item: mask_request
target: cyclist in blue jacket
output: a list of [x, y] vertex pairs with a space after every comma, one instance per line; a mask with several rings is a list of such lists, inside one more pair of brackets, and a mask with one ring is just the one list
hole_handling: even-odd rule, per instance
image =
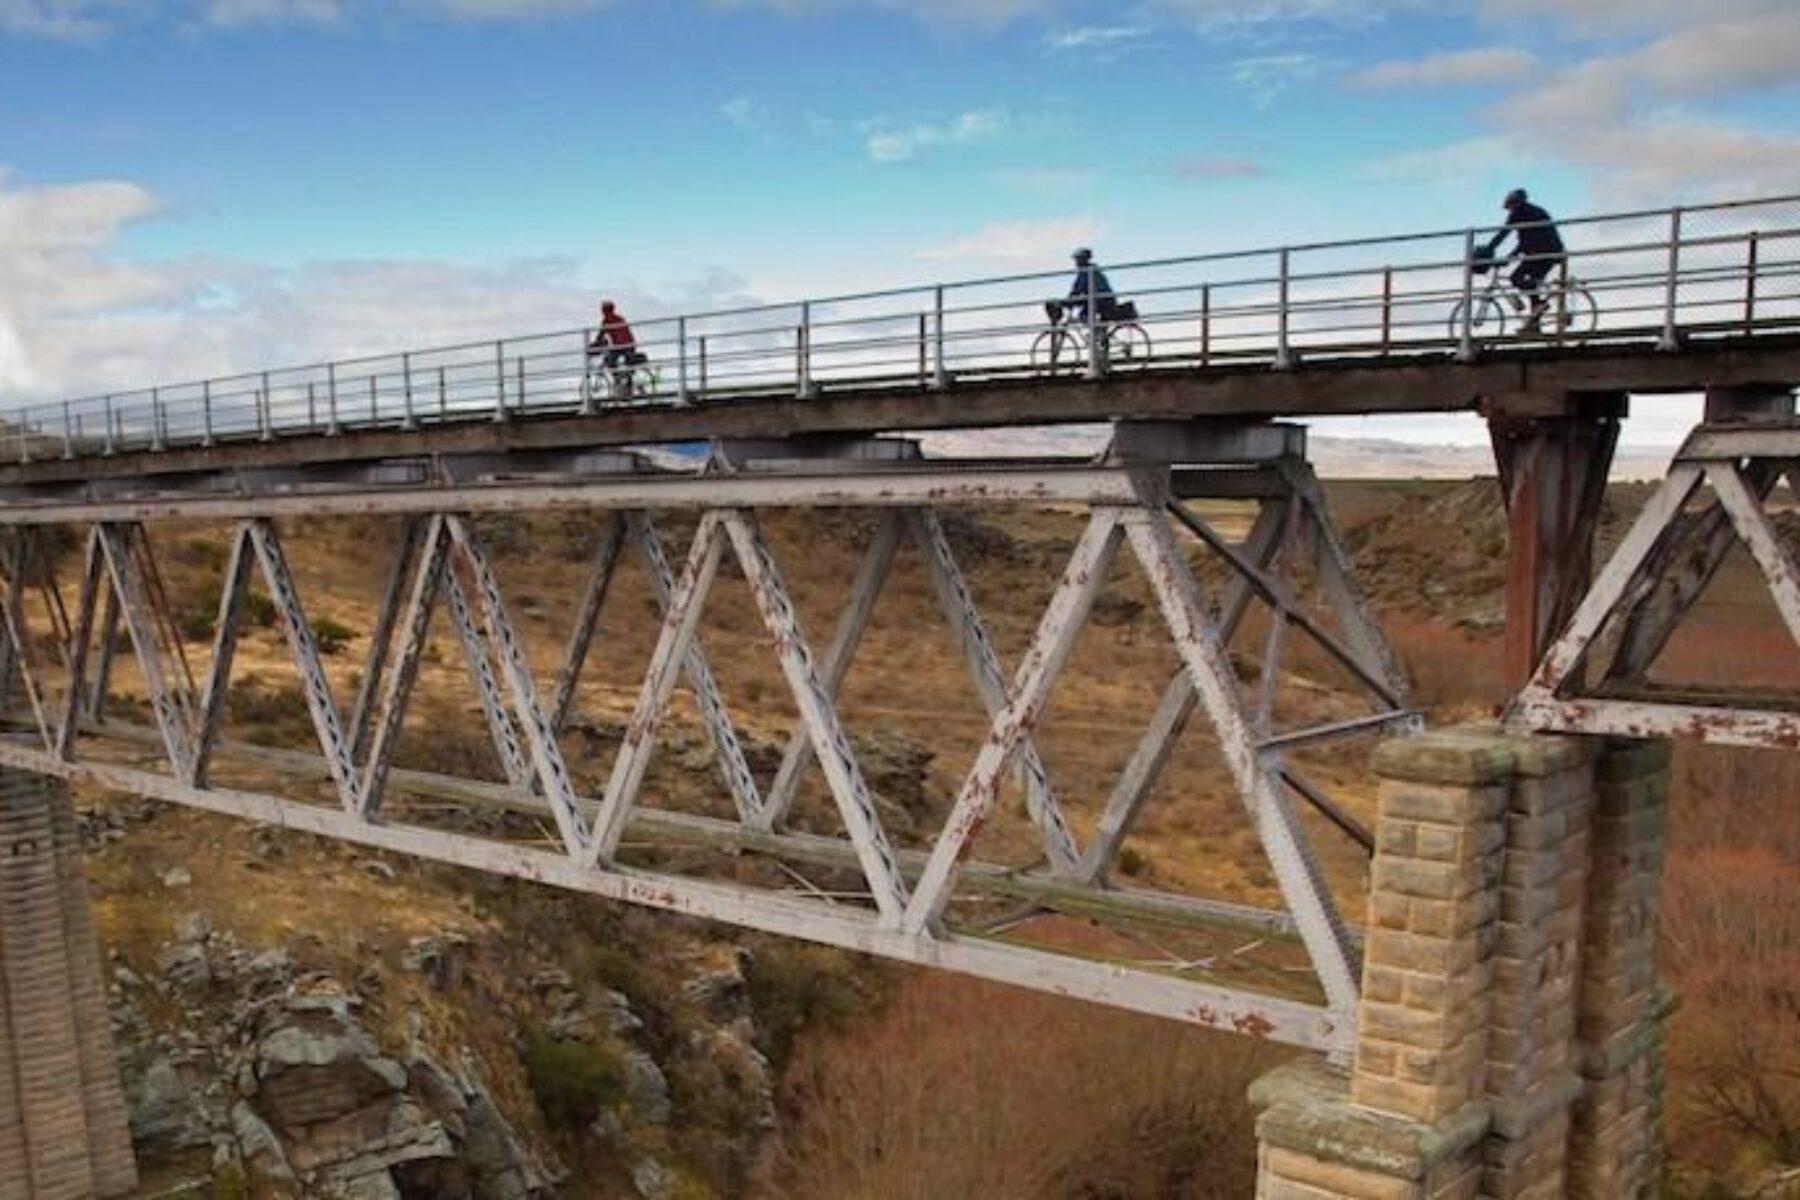
[[1541, 289], [1544, 280], [1556, 269], [1566, 263], [1566, 250], [1553, 219], [1545, 209], [1530, 202], [1526, 189], [1518, 188], [1508, 192], [1503, 202], [1508, 215], [1506, 223], [1485, 246], [1484, 257], [1491, 258], [1507, 236], [1516, 236], [1514, 256], [1520, 261], [1510, 279], [1519, 292], [1530, 299], [1531, 312], [1522, 328], [1525, 332], [1536, 332], [1546, 306], [1546, 299]]

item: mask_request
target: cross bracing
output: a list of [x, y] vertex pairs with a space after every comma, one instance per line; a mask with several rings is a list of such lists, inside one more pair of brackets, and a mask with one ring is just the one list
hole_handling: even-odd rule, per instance
[[[1306, 814], [1316, 808], [1353, 836], [1368, 837], [1304, 765], [1305, 752], [1340, 739], [1414, 723], [1392, 655], [1360, 597], [1311, 472], [1286, 438], [1260, 455], [1176, 472], [1127, 444], [1103, 463], [913, 463], [891, 470], [844, 463], [673, 479], [650, 477], [319, 491], [291, 509], [285, 496], [164, 495], [83, 507], [15, 507], [4, 567], [4, 672], [17, 732], [0, 742], [0, 762], [356, 842], [1342, 1053], [1354, 1024], [1359, 948], [1322, 869]], [[921, 843], [895, 840], [838, 697], [901, 553], [915, 554], [988, 727], [948, 810]], [[1177, 664], [1156, 717], [1110, 796], [1092, 810], [1057, 782], [1041, 721], [1101, 591], [1126, 566], [1140, 574]], [[1267, 860], [1283, 906], [1273, 911], [1119, 884], [1117, 862], [1175, 745], [1188, 725], [1204, 726]], [[1005, 662], [943, 521], [955, 509], [1048, 501], [1075, 510], [1083, 525], [1018, 660]], [[329, 586], [303, 584], [286, 551], [306, 515], [375, 514], [397, 525], [353, 703], [342, 710], [309, 616], [330, 600]], [[556, 509], [585, 513], [593, 543], [562, 657], [548, 673], [531, 653], [479, 514]], [[611, 768], [598, 791], [578, 785], [563, 746], [593, 668], [591, 649], [625, 614], [607, 602], [625, 568], [644, 571], [655, 601], [655, 645]], [[739, 725], [708, 662], [705, 613], [723, 574], [741, 577], [797, 719], [772, 779], [762, 785], [746, 760]], [[395, 753], [418, 697], [431, 628], [446, 621], [500, 767], [501, 783], [398, 770]], [[245, 747], [221, 726], [251, 588], [267, 595], [316, 745], [308, 752]], [[789, 508], [855, 509], [873, 522], [828, 638], [815, 644], [763, 520]], [[1213, 953], [1094, 956], [1017, 936], [1013, 921], [982, 918], [983, 896], [1042, 912], [1117, 915], [1211, 931]], [[157, 529], [193, 530], [200, 516], [224, 520], [226, 551], [209, 657], [196, 675], [158, 572]], [[729, 818], [661, 809], [646, 779], [676, 690], [685, 685], [711, 742]], [[1337, 665], [1368, 701], [1359, 716], [1285, 726], [1275, 696], [1298, 641]], [[731, 849], [781, 863], [801, 887], [671, 869], [639, 842]], [[415, 818], [422, 793], [537, 816], [548, 837], [478, 836]], [[1037, 865], [992, 864], [981, 853], [1010, 781], [1016, 782]], [[152, 720], [148, 727], [104, 710], [107, 689], [116, 689], [109, 610]], [[49, 552], [58, 525], [81, 529], [81, 571], [68, 618]], [[1187, 500], [1210, 494], [1253, 499], [1249, 535], [1228, 537]], [[800, 780], [815, 771], [830, 807], [795, 824]], [[1229, 648], [1251, 608], [1267, 615], [1256, 654]], [[660, 515], [676, 510], [696, 529], [682, 554], [673, 551]]]
[[1782, 414], [1696, 427], [1560, 633], [1549, 645], [1528, 684], [1513, 699], [1506, 714], [1513, 724], [1532, 729], [1636, 737], [1676, 737], [1719, 743], [1791, 749], [1800, 744], [1800, 691], [1733, 676], [1694, 681], [1671, 678], [1663, 668], [1666, 653], [1733, 553], [1743, 554], [1766, 591], [1768, 607], [1787, 636], [1787, 650], [1800, 652], [1800, 561], [1774, 518], [1800, 491], [1800, 427], [1794, 423], [1792, 395], [1779, 390], [1768, 393]]

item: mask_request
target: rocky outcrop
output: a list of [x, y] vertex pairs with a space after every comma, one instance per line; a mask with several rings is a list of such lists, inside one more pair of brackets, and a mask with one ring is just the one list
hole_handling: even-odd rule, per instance
[[[283, 949], [251, 954], [198, 915], [178, 922], [175, 939], [156, 955], [157, 973], [149, 983], [123, 965], [114, 967], [114, 1022], [126, 1047], [134, 1142], [150, 1162], [212, 1147], [215, 1175], [232, 1174], [272, 1195], [449, 1200], [530, 1200], [551, 1195], [555, 1178], [504, 1118], [470, 1063], [445, 1067], [418, 1040], [391, 1054], [361, 1022], [361, 999], [328, 975], [296, 974], [292, 955]], [[185, 1017], [176, 1032], [157, 1032], [145, 1013], [153, 991], [160, 1007], [172, 1006]]]

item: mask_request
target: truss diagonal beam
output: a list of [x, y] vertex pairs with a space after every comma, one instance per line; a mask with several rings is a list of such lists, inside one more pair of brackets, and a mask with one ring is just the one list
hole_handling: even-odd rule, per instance
[[1145, 512], [1128, 516], [1125, 530], [1152, 584], [1182, 660], [1192, 675], [1215, 729], [1222, 754], [1252, 818], [1333, 1011], [1349, 1016], [1356, 1007], [1358, 968], [1353, 944], [1290, 800], [1268, 763], [1254, 749], [1250, 723], [1223, 643], [1202, 609], [1197, 584], [1178, 550], [1166, 521]]
[[501, 693], [487, 642], [483, 638], [463, 584], [454, 570], [446, 571], [444, 582], [452, 622], [464, 652], [465, 661], [476, 688], [486, 724], [498, 758], [508, 781], [514, 788], [529, 789], [533, 773], [518, 739], [518, 734]]
[[1258, 568], [1193, 512], [1180, 502], [1171, 502], [1170, 509], [1183, 526], [1198, 537], [1252, 584], [1264, 602], [1301, 628], [1323, 649], [1343, 666], [1367, 688], [1392, 707], [1402, 707], [1403, 699], [1394, 686], [1364, 665], [1359, 657], [1295, 603], [1286, 585]]
[[694, 639], [694, 635], [722, 555], [724, 536], [718, 511], [710, 511], [701, 518], [681, 576], [673, 588], [653, 655], [633, 714], [616, 757], [600, 809], [595, 818], [586, 858], [590, 865], [611, 859], [635, 802], [655, 744], [656, 733], [684, 658]]
[[757, 526], [741, 511], [726, 511], [724, 522], [765, 624], [775, 644], [782, 667], [857, 854], [865, 879], [880, 911], [888, 923], [897, 923], [905, 910], [907, 900], [904, 880], [859, 766], [829, 696], [814, 667], [811, 654], [784, 583]]
[[973, 840], [992, 813], [998, 780], [1022, 733], [1034, 725], [1102, 587], [1121, 541], [1121, 509], [1109, 506], [1095, 508], [1050, 601], [1029, 650], [1020, 665], [1006, 701], [981, 748], [931, 854], [903, 918], [902, 928], [917, 935], [937, 927]]
[[445, 571], [447, 537], [442, 516], [429, 517], [421, 542], [400, 627], [400, 637], [373, 722], [370, 747], [363, 762], [358, 798], [360, 817], [370, 820], [377, 819], [393, 754], [403, 725], [404, 715], [428, 638], [432, 614]]
[[192, 709], [171, 685], [162, 661], [162, 645], [152, 618], [151, 599], [139, 573], [137, 556], [132, 553], [132, 543], [143, 535], [136, 525], [107, 523], [97, 527], [113, 587], [119, 595], [118, 610], [132, 641], [170, 764], [179, 780], [193, 778], [194, 732]]
[[[344, 811], [357, 812], [360, 808], [356, 772], [334, 698], [319, 655], [316, 636], [306, 619], [299, 594], [272, 522], [259, 518], [248, 522], [247, 529], [272, 600], [281, 619], [317, 735]], [[228, 677], [220, 677], [219, 689], [227, 687]]]
[[61, 715], [44, 689], [42, 666], [29, 625], [24, 599], [31, 562], [31, 542], [37, 535], [22, 531], [16, 537], [16, 548], [11, 563], [11, 568], [3, 582], [5, 593], [0, 605], [7, 642], [11, 652], [9, 660], [24, 688], [40, 736], [46, 749], [54, 751], [62, 740], [57, 721]]
[[1793, 640], [1800, 644], [1800, 572], [1791, 556], [1782, 546], [1759, 502], [1734, 465], [1710, 462], [1705, 468], [1707, 477], [1738, 534], [1764, 573], [1777, 608]]
[[552, 706], [551, 726], [558, 735], [565, 729], [573, 708], [581, 675], [586, 663], [591, 644], [623, 547], [625, 536], [625, 523], [621, 514], [607, 514], [595, 555], [594, 564], [585, 588], [557, 678]]
[[[108, 582], [102, 582], [103, 615], [100, 625], [101, 633], [93, 680], [87, 691], [86, 717], [97, 725], [104, 721], [105, 704], [110, 685], [111, 671], [121, 630], [122, 620], [118, 590]], [[110, 573], [102, 571], [109, 580]]]
[[[1608, 682], [1639, 683], [1695, 601], [1703, 594], [1737, 541], [1726, 509], [1716, 501], [1699, 514], [1678, 513], [1618, 607], [1625, 616], [1618, 644], [1606, 672]], [[1781, 474], [1776, 463], [1753, 461], [1746, 474], [1759, 503], [1771, 492]]]
[[1383, 631], [1358, 581], [1354, 563], [1333, 519], [1324, 492], [1310, 465], [1300, 460], [1281, 464], [1281, 473], [1295, 491], [1307, 514], [1304, 529], [1315, 545], [1315, 566], [1328, 602], [1337, 617], [1344, 641], [1369, 673], [1383, 679], [1393, 691], [1395, 706], [1406, 704], [1409, 689], [1406, 674], [1393, 647]]
[[[861, 560], [844, 610], [819, 667], [819, 683], [834, 704], [897, 554], [902, 528], [901, 514], [884, 511]], [[757, 827], [766, 831], [778, 829], [789, 813], [796, 798], [801, 775], [814, 758], [810, 730], [804, 722], [791, 733], [781, 764], [765, 795]]]
[[56, 754], [65, 762], [72, 761], [82, 717], [84, 690], [86, 684], [87, 666], [99, 597], [103, 590], [109, 598], [114, 595], [107, 586], [97, 531], [90, 529], [84, 543], [83, 569], [75, 617], [71, 628], [68, 678], [69, 682], [65, 708], [59, 728]]
[[[946, 620], [957, 634], [969, 670], [990, 720], [996, 719], [1006, 700], [1006, 680], [1000, 660], [940, 521], [929, 509], [913, 514], [914, 533], [924, 555]], [[1013, 757], [1024, 779], [1028, 815], [1040, 833], [1052, 873], [1068, 877], [1077, 870], [1081, 854], [1050, 784], [1048, 774], [1031, 737], [1023, 735]]]
[[402, 531], [383, 591], [383, 599], [362, 670], [348, 728], [352, 755], [356, 761], [363, 761], [367, 753], [374, 709], [394, 639], [395, 626], [401, 617], [414, 564], [430, 524], [430, 518], [408, 517], [403, 519]]
[[[713, 745], [716, 759], [741, 821], [756, 825], [763, 803], [723, 697], [696, 637], [690, 637], [682, 662]], [[674, 575], [655, 524], [649, 513], [634, 513], [628, 517], [660, 606], [667, 612], [675, 590]]]
[[577, 803], [569, 773], [548, 717], [541, 707], [522, 644], [504, 606], [497, 579], [468, 519], [454, 514], [446, 522], [455, 550], [467, 568], [481, 609], [484, 630], [510, 695], [514, 718], [524, 733], [538, 784], [549, 803], [567, 852], [573, 856], [585, 851], [588, 838], [586, 823]]
[[[1200, 699], [1189, 672], [1183, 667], [1177, 669], [1166, 687], [1150, 725], [1128, 761], [1107, 802], [1078, 869], [1077, 878], [1085, 883], [1103, 880], [1174, 749]], [[1273, 570], [1286, 542], [1282, 535], [1291, 500], [1264, 501], [1242, 547], [1246, 557], [1265, 571]], [[1236, 575], [1227, 583], [1218, 636], [1228, 646], [1248, 610], [1254, 594], [1248, 578]]]
[[1551, 643], [1532, 679], [1513, 701], [1514, 709], [1526, 700], [1549, 700], [1569, 685], [1583, 666], [1597, 634], [1622, 601], [1637, 574], [1703, 480], [1703, 466], [1677, 461], [1659, 489], [1653, 494], [1577, 608], [1564, 632]]
[[200, 701], [200, 712], [195, 750], [188, 781], [197, 788], [206, 786], [213, 751], [228, 698], [230, 680], [255, 552], [252, 546], [250, 529], [245, 525], [234, 533], [218, 606], [210, 664]]

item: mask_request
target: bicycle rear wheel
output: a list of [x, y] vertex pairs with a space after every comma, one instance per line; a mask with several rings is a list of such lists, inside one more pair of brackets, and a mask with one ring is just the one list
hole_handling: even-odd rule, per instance
[[1128, 322], [1111, 327], [1107, 335], [1107, 365], [1112, 370], [1137, 370], [1148, 366], [1152, 356], [1152, 344], [1148, 334], [1140, 325], [1134, 322]]
[[1597, 325], [1597, 306], [1589, 290], [1578, 283], [1572, 282], [1557, 293], [1548, 306], [1543, 323], [1549, 335], [1559, 339], [1578, 343], [1593, 333]]

